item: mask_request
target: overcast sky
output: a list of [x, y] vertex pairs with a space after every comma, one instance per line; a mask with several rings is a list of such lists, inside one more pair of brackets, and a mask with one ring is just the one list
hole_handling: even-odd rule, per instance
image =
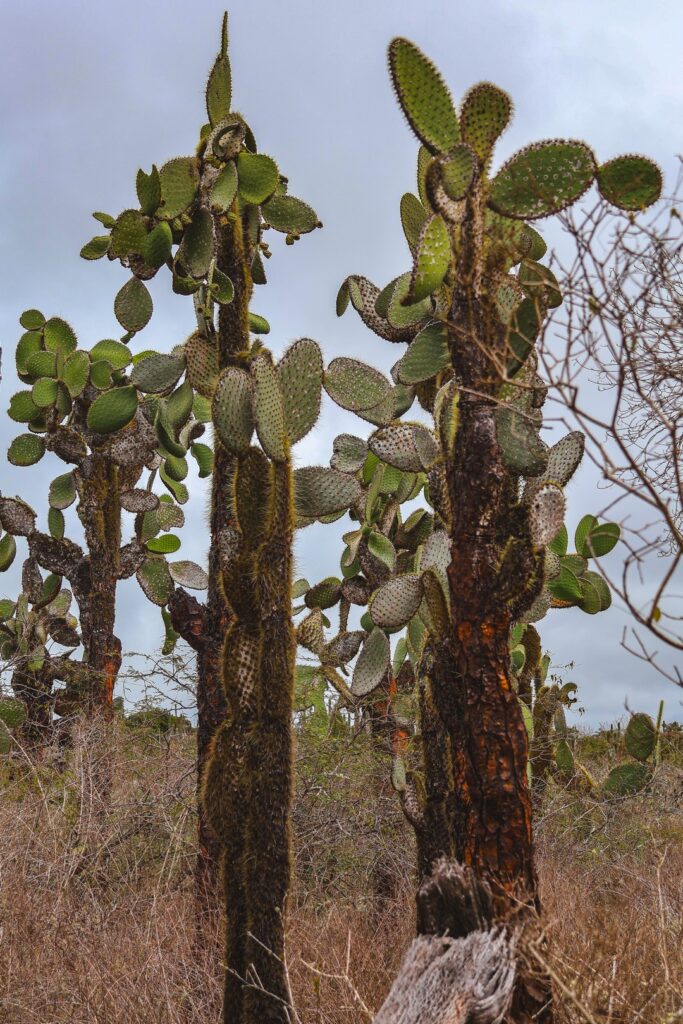
[[[399, 196], [413, 187], [417, 146], [395, 103], [386, 70], [386, 46], [393, 35], [410, 36], [437, 62], [457, 99], [475, 81], [492, 80], [512, 93], [516, 109], [515, 121], [497, 149], [501, 159], [529, 141], [551, 137], [584, 137], [604, 160], [623, 152], [645, 152], [659, 161], [670, 180], [681, 145], [683, 7], [675, 0], [551, 0], [469, 0], [458, 2], [371, 0], [347, 2], [248, 0], [229, 10], [234, 105], [249, 119], [261, 150], [273, 156], [290, 180], [290, 192], [313, 204], [325, 226], [290, 249], [274, 240], [268, 287], [257, 291], [253, 307], [271, 321], [270, 344], [276, 353], [297, 336], [310, 336], [321, 342], [328, 360], [339, 354], [357, 355], [386, 369], [397, 359], [397, 349], [369, 333], [352, 312], [337, 321], [333, 303], [340, 281], [350, 272], [364, 273], [381, 285], [409, 266], [398, 216]], [[218, 45], [222, 2], [187, 4], [175, 0], [24, 2], [2, 4], [0, 31], [2, 215], [0, 219], [0, 340], [3, 350], [2, 411], [17, 386], [12, 357], [21, 311], [32, 306], [70, 321], [84, 346], [121, 334], [112, 312], [113, 297], [128, 275], [117, 263], [80, 261], [79, 247], [99, 230], [90, 211], [118, 212], [135, 204], [136, 169], [192, 152], [204, 117], [203, 86]], [[682, 718], [681, 692], [618, 647], [626, 616], [615, 607], [595, 618], [574, 610], [551, 613], [543, 622], [543, 638], [557, 665], [576, 662], [564, 677], [578, 682], [587, 723], [609, 722], [623, 714], [624, 701], [654, 714], [660, 696], [666, 700], [665, 718]], [[171, 294], [167, 274], [151, 283], [156, 315], [132, 347], [170, 349], [192, 330], [192, 302]], [[154, 650], [161, 640], [160, 617], [131, 582], [120, 588], [118, 630], [126, 650]], [[303, 532], [298, 542], [299, 570], [311, 580], [338, 572], [339, 530], [315, 527]], [[298, 464], [328, 463], [333, 436], [343, 430], [363, 432], [363, 422], [343, 415], [327, 401], [317, 432], [297, 448]], [[49, 481], [64, 465], [46, 458], [36, 468], [20, 470], [0, 462], [2, 493], [20, 494], [42, 508]], [[203, 563], [208, 542], [202, 488], [187, 508], [182, 553]], [[569, 525], [599, 506], [590, 469], [581, 469], [569, 492]], [[0, 596], [16, 594], [21, 558], [0, 581]], [[0, 436], [5, 446], [18, 430], [0, 415]]]

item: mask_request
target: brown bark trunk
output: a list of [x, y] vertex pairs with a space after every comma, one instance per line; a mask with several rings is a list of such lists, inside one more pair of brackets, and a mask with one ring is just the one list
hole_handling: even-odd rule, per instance
[[[458, 428], [453, 449], [446, 453], [450, 521], [451, 557], [448, 575], [451, 604], [451, 636], [436, 651], [430, 691], [438, 717], [434, 725], [453, 775], [447, 796], [439, 791], [440, 780], [430, 780], [438, 822], [444, 822], [451, 842], [435, 839], [433, 854], [442, 846], [492, 891], [494, 921], [516, 928], [533, 928], [538, 915], [538, 888], [533, 856], [531, 801], [527, 775], [528, 739], [519, 701], [512, 685], [509, 649], [510, 627], [523, 591], [527, 596], [537, 565], [529, 539], [526, 514], [518, 504], [518, 482], [504, 466], [496, 435], [495, 410], [500, 378], [495, 368], [504, 351], [501, 321], [482, 288], [482, 218], [479, 197], [470, 201], [462, 228], [461, 259], [451, 313], [451, 356], [460, 391]], [[546, 980], [518, 973], [510, 1019], [519, 1024], [533, 1020], [547, 1024], [551, 1020], [550, 988]]]
[[82, 639], [84, 650], [83, 661], [91, 672], [86, 703], [89, 714], [102, 713], [108, 721], [113, 715], [113, 692], [121, 661], [121, 642], [115, 634], [116, 588], [119, 575], [121, 538], [121, 518], [119, 470], [115, 464], [94, 453], [91, 458], [82, 462], [79, 483], [79, 502], [78, 513], [84, 528], [88, 550], [87, 569], [75, 593], [79, 605]]

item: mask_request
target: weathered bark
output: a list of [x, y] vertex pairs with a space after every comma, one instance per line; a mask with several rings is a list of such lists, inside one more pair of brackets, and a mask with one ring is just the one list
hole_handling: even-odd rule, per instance
[[[510, 625], [520, 610], [531, 603], [541, 579], [537, 557], [531, 545], [526, 511], [518, 502], [518, 480], [505, 468], [496, 436], [495, 409], [501, 378], [496, 368], [504, 354], [504, 328], [482, 284], [482, 209], [478, 195], [469, 201], [462, 227], [461, 254], [451, 311], [450, 350], [459, 392], [459, 416], [454, 445], [445, 455], [448, 498], [446, 513], [451, 544], [451, 561], [448, 571], [451, 606], [451, 635], [435, 648], [430, 677], [422, 697], [423, 729], [427, 729], [426, 758], [429, 827], [422, 841], [425, 871], [433, 869], [433, 858], [442, 855], [463, 862], [492, 892], [494, 922], [536, 920], [538, 892], [533, 856], [531, 802], [527, 777], [528, 739], [519, 701], [512, 684], [509, 650]], [[549, 985], [518, 972], [511, 1020], [550, 1022]]]
[[418, 916], [421, 933], [410, 946], [390, 993], [375, 1018], [375, 1024], [484, 1024], [499, 1024], [510, 1006], [515, 982], [514, 941], [502, 930], [491, 925], [491, 893], [470, 869], [462, 868], [458, 863], [444, 859], [437, 863], [430, 877], [423, 882], [417, 894]]
[[107, 719], [113, 716], [113, 690], [121, 663], [121, 642], [114, 632], [115, 618], [116, 588], [119, 576], [121, 537], [121, 516], [119, 470], [117, 466], [94, 453], [91, 457], [83, 460], [77, 478], [79, 497], [78, 513], [84, 528], [88, 550], [87, 569], [73, 589], [79, 605], [82, 638], [84, 650], [83, 661], [89, 668], [91, 676], [86, 700], [89, 714], [102, 711]]

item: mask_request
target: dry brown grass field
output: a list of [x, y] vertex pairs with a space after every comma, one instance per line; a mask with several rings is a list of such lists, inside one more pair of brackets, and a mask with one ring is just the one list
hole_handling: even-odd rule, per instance
[[[19, 749], [0, 768], [0, 1023], [11, 1024], [216, 1024], [220, 1002], [220, 959], [210, 941], [199, 953], [193, 909], [194, 773], [191, 735], [135, 731], [118, 723], [107, 746], [83, 729], [67, 755], [48, 750], [38, 762]], [[648, 794], [606, 803], [551, 784], [537, 823], [539, 869], [548, 927], [547, 963], [555, 979], [559, 1024], [672, 1024], [683, 1017], [683, 741], [673, 733], [664, 745], [664, 759]], [[412, 839], [387, 780], [386, 763], [370, 751], [366, 736], [299, 740], [294, 825], [295, 885], [290, 902], [287, 958], [300, 1024], [347, 1024], [371, 1020], [387, 991], [413, 933]], [[618, 741], [604, 736], [576, 739], [577, 753], [598, 780], [620, 756]], [[113, 767], [114, 789], [104, 811], [93, 800], [93, 784], [104, 758]]]

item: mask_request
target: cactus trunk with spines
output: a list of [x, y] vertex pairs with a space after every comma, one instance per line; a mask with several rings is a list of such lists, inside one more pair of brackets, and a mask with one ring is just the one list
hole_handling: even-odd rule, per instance
[[[324, 386], [335, 401], [380, 427], [367, 442], [379, 465], [363, 462], [363, 445], [337, 439], [332, 465], [369, 482], [367, 502], [350, 499], [351, 512], [362, 528], [345, 536], [350, 554], [341, 557], [344, 576], [368, 575], [368, 552], [384, 561], [387, 570], [361, 622], [367, 633], [353, 674], [352, 695], [363, 697], [377, 688], [390, 658], [388, 634], [407, 625], [406, 644], [416, 672], [421, 716], [421, 760], [417, 774], [395, 766], [394, 773], [406, 815], [416, 828], [420, 873], [428, 876], [442, 857], [469, 867], [492, 895], [495, 920], [536, 932], [539, 903], [534, 863], [528, 761], [529, 687], [518, 693], [518, 673], [525, 659], [524, 629], [552, 607], [578, 606], [591, 615], [609, 606], [609, 591], [601, 577], [587, 570], [587, 556], [601, 554], [583, 535], [618, 542], [619, 528], [585, 517], [577, 533], [578, 555], [567, 555], [563, 489], [582, 459], [583, 437], [570, 433], [550, 449], [539, 437], [546, 388], [537, 374], [536, 340], [548, 309], [563, 301], [552, 271], [538, 262], [547, 249], [540, 235], [525, 222], [556, 213], [577, 201], [594, 182], [609, 202], [635, 211], [657, 200], [662, 180], [657, 166], [643, 157], [620, 157], [600, 166], [585, 143], [557, 139], [526, 147], [491, 176], [492, 149], [511, 117], [510, 97], [488, 82], [469, 90], [458, 113], [436, 67], [410, 41], [395, 38], [389, 49], [390, 71], [399, 104], [422, 145], [418, 160], [418, 196], [404, 195], [400, 212], [414, 267], [381, 290], [362, 277], [348, 277], [339, 293], [336, 312], [343, 313], [349, 300], [373, 332], [393, 343], [410, 343], [391, 373], [397, 388], [366, 387], [376, 371], [350, 373], [349, 360], [335, 360], [328, 369]], [[387, 473], [398, 487], [395, 470], [424, 473], [435, 522], [431, 538], [418, 541], [407, 560], [401, 549], [406, 531], [383, 533], [381, 510], [368, 512], [381, 495]], [[518, 971], [510, 1019], [551, 1021], [552, 1009], [549, 978]], [[434, 417], [435, 430], [396, 422], [415, 396]], [[443, 907], [442, 919], [429, 921], [429, 930], [448, 934], [459, 909]], [[330, 645], [311, 635], [323, 665]], [[313, 517], [324, 507], [309, 503]]]

